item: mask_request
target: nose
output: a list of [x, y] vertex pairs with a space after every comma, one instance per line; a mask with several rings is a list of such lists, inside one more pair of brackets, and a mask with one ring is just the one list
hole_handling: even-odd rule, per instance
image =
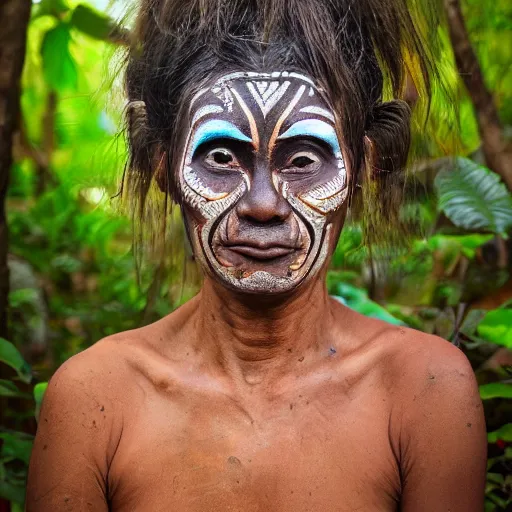
[[250, 189], [238, 203], [236, 210], [239, 217], [255, 222], [260, 223], [283, 222], [288, 218], [292, 211], [290, 205], [276, 189], [272, 180], [271, 172], [267, 169], [257, 169], [253, 176]]

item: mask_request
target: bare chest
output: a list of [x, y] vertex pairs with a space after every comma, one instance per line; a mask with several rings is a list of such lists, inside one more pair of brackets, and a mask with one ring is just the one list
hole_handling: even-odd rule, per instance
[[243, 512], [275, 512], [304, 511], [346, 512], [358, 510], [381, 512], [397, 510], [399, 475], [388, 432], [389, 414], [386, 399], [365, 394], [351, 397], [334, 389], [330, 394], [310, 396], [302, 393], [279, 401], [262, 414], [254, 414], [233, 401], [195, 396], [177, 396], [171, 399], [160, 394], [148, 395], [127, 423], [109, 474], [110, 503], [113, 512], [164, 511], [191, 512], [238, 511]]

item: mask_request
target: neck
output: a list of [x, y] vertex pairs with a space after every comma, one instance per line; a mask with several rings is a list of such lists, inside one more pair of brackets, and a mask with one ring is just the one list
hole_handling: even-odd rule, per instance
[[200, 294], [197, 312], [199, 321], [196, 325], [200, 333], [200, 350], [210, 352], [209, 361], [215, 361], [224, 373], [236, 381], [252, 385], [264, 382], [268, 383], [313, 360], [320, 355], [329, 354], [332, 344], [332, 305], [329, 299], [323, 275], [301, 286], [294, 294], [284, 297], [264, 297], [257, 295], [241, 295], [225, 289], [207, 277]]

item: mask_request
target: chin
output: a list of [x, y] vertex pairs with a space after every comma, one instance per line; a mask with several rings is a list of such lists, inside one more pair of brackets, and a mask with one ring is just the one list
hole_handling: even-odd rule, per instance
[[262, 270], [256, 271], [247, 276], [240, 276], [240, 273], [234, 272], [227, 269], [221, 270], [217, 270], [216, 280], [221, 282], [225, 286], [234, 291], [242, 293], [258, 295], [270, 295], [275, 296], [281, 294], [289, 293], [298, 288], [305, 280], [305, 276], [281, 277], [269, 272]]

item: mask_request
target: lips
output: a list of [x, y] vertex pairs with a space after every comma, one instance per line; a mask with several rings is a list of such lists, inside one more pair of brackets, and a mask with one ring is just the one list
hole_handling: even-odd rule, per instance
[[245, 244], [238, 245], [229, 245], [228, 248], [232, 251], [245, 256], [258, 260], [263, 260], [261, 261], [276, 259], [276, 258], [288, 255], [294, 252], [297, 248], [286, 246], [275, 245], [269, 246], [257, 246]]

